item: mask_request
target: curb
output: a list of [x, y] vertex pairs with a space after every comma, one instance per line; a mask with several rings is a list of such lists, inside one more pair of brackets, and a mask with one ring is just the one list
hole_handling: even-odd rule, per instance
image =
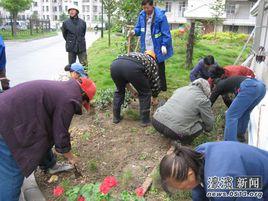
[[59, 35], [59, 32], [58, 32], [54, 35], [53, 35], [48, 36], [40, 37], [29, 39], [20, 39], [8, 40], [4, 40], [7, 42], [29, 42], [37, 40], [49, 38], [54, 37]]
[[45, 197], [44, 196], [40, 190], [36, 182], [35, 177], [33, 172], [29, 177], [24, 179], [24, 182], [21, 190], [21, 194], [20, 199], [19, 201], [46, 201]]

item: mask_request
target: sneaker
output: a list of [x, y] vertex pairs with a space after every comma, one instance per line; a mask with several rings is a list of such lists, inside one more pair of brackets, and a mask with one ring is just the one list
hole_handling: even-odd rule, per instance
[[50, 174], [54, 174], [62, 172], [67, 171], [73, 170], [74, 168], [71, 164], [61, 163], [63, 164], [56, 163], [53, 167], [48, 169], [48, 173]]

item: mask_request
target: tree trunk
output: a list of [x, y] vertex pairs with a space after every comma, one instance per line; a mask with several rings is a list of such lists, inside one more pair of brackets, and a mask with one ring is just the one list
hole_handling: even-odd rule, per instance
[[193, 59], [193, 53], [195, 38], [195, 21], [191, 21], [191, 25], [188, 38], [186, 54], [186, 61], [185, 68], [191, 68], [193, 65], [192, 61]]
[[14, 13], [12, 14], [13, 20], [12, 25], [11, 30], [12, 28], [12, 35], [15, 36], [17, 35], [17, 29], [16, 25], [17, 23], [17, 19], [18, 13]]
[[109, 48], [111, 45], [111, 13], [110, 12], [112, 11], [108, 11], [108, 42]]

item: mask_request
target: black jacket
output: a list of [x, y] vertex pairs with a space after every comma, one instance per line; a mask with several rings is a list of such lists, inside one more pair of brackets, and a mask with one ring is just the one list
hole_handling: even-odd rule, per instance
[[81, 19], [77, 17], [78, 18], [70, 18], [64, 21], [62, 27], [62, 32], [63, 36], [66, 41], [66, 51], [69, 52], [78, 53], [85, 52], [86, 50], [86, 43], [85, 39], [86, 29], [86, 22]]
[[248, 78], [249, 77], [241, 76], [234, 76], [225, 79], [221, 79], [216, 83], [211, 95], [210, 98], [212, 105], [214, 104], [217, 99], [220, 95], [224, 95], [229, 93], [233, 93], [233, 94], [237, 95], [238, 91], [239, 91], [240, 85], [244, 80]]

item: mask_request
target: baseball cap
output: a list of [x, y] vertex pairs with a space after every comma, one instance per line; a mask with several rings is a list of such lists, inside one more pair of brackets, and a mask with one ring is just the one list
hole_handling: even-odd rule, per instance
[[67, 65], [65, 68], [66, 71], [74, 72], [78, 73], [81, 77], [88, 77], [87, 73], [85, 71], [83, 66], [79, 63], [74, 63], [71, 65]]

